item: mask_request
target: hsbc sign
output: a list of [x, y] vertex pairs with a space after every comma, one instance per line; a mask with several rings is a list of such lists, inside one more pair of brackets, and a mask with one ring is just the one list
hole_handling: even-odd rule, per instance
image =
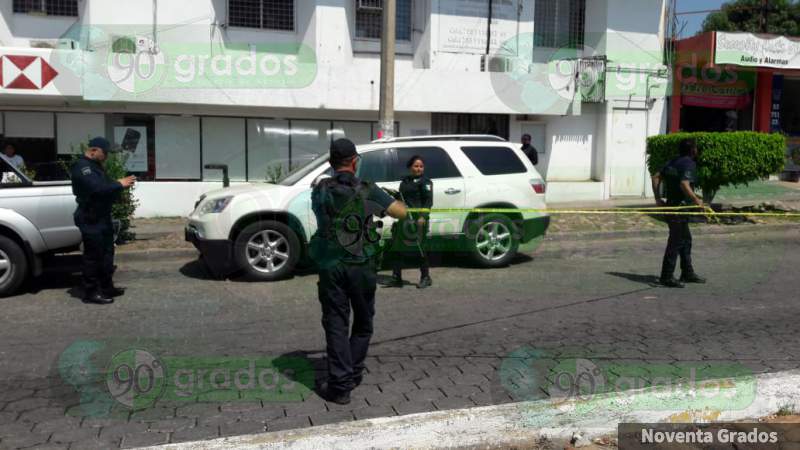
[[7, 89], [39, 90], [48, 85], [52, 80], [58, 76], [58, 72], [46, 61], [40, 56], [14, 55], [2, 55], [0, 58], [0, 87]]
[[25, 95], [82, 96], [81, 78], [72, 70], [63, 66], [64, 56], [60, 54], [56, 57], [58, 50], [0, 48], [0, 95], [7, 94]]

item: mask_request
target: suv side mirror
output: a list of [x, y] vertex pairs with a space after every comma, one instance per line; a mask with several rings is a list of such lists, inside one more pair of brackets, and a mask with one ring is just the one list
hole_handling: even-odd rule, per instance
[[319, 182], [323, 180], [331, 177], [330, 175], [326, 173], [322, 173], [313, 180], [311, 184], [311, 188], [313, 189]]

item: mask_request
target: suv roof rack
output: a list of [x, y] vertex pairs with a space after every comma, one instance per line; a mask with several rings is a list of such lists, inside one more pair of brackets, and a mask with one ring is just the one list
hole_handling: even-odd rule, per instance
[[418, 136], [405, 137], [383, 138], [372, 141], [372, 143], [408, 142], [425, 141], [443, 141], [447, 140], [468, 141], [508, 142], [503, 137], [492, 135], [475, 134], [477, 135], [440, 135]]

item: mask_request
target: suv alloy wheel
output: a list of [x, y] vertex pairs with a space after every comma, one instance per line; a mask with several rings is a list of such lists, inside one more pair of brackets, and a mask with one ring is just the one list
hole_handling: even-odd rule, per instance
[[234, 256], [238, 265], [244, 272], [247, 277], [259, 281], [271, 281], [283, 278], [292, 273], [298, 261], [301, 251], [300, 242], [295, 232], [285, 224], [275, 221], [259, 221], [248, 226], [237, 236], [234, 247]]
[[508, 217], [501, 215], [489, 215], [476, 218], [469, 228], [467, 235], [471, 252], [475, 262], [484, 267], [501, 267], [507, 265], [516, 254], [519, 246], [519, 236], [513, 223]]
[[10, 295], [16, 291], [25, 279], [28, 265], [26, 256], [24, 252], [16, 242], [4, 236], [0, 236], [0, 296], [5, 296]]

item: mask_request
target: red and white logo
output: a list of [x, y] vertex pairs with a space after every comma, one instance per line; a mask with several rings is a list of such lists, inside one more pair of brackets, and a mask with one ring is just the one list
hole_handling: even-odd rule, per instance
[[14, 89], [37, 90], [44, 88], [58, 75], [57, 71], [41, 57], [37, 56], [19, 55], [0, 55], [0, 87], [7, 89]]

